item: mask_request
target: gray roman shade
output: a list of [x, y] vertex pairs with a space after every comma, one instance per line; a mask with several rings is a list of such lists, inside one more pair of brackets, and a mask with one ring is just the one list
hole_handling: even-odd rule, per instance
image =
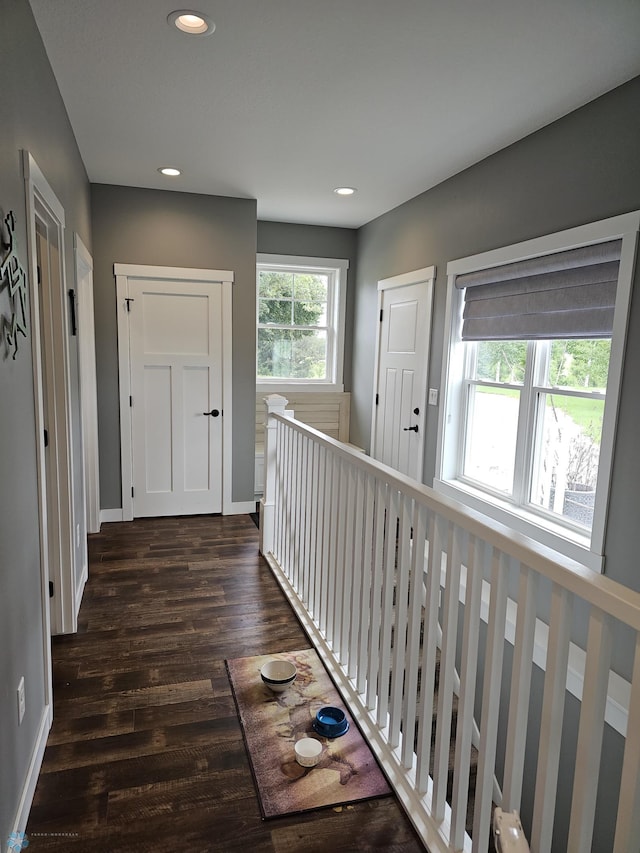
[[465, 290], [462, 339], [469, 340], [584, 338], [611, 337], [612, 331], [621, 246], [621, 239], [568, 250], [456, 276], [455, 287]]

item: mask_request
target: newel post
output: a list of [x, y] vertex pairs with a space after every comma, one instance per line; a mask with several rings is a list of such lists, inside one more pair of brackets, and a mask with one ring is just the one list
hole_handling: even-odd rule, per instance
[[264, 555], [272, 552], [274, 540], [275, 512], [276, 454], [276, 433], [277, 423], [272, 415], [277, 414], [290, 417], [294, 413], [284, 411], [288, 401], [284, 396], [272, 394], [264, 398], [266, 412], [265, 419], [264, 444], [264, 489], [263, 496], [260, 502], [260, 553]]

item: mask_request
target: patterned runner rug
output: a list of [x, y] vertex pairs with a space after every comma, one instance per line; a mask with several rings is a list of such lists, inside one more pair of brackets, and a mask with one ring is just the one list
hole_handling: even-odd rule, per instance
[[[314, 649], [300, 651], [227, 660], [226, 664], [264, 817], [268, 818], [388, 795], [391, 791], [369, 748], [330, 679]], [[296, 681], [282, 693], [273, 693], [262, 683], [259, 669], [268, 660], [275, 657], [292, 661], [297, 667]], [[345, 711], [350, 726], [345, 735], [332, 739], [323, 738], [314, 731], [312, 724], [318, 710], [325, 705], [337, 706]], [[324, 747], [318, 764], [311, 768], [300, 767], [295, 758], [294, 743], [302, 737], [312, 737], [320, 741]]]

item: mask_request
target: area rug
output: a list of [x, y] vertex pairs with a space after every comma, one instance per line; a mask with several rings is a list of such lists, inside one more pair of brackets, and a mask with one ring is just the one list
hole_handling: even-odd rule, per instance
[[[307, 649], [300, 651], [227, 660], [226, 664], [259, 797], [263, 818], [269, 818], [388, 795], [391, 791], [375, 759], [329, 677], [315, 650]], [[282, 693], [273, 693], [263, 683], [260, 676], [261, 665], [274, 657], [292, 661], [297, 666], [297, 677], [293, 684]], [[330, 704], [344, 710], [349, 722], [349, 729], [343, 736], [332, 739], [323, 738], [314, 731], [312, 724], [319, 708]], [[303, 768], [295, 760], [294, 743], [302, 737], [312, 737], [320, 741], [324, 747], [318, 764], [312, 768]]]

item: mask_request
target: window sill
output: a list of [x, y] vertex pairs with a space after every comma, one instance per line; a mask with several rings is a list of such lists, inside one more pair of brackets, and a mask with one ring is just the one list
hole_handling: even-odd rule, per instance
[[338, 393], [344, 392], [344, 385], [337, 383], [324, 383], [301, 380], [300, 382], [256, 382], [256, 393], [297, 393], [302, 391], [306, 392], [327, 393], [333, 392]]
[[577, 562], [598, 573], [602, 573], [604, 569], [604, 556], [591, 551], [589, 538], [579, 533], [557, 525], [523, 509], [506, 503], [502, 503], [497, 499], [489, 500], [486, 494], [463, 482], [435, 479], [434, 484], [435, 490], [527, 536], [531, 539]]

